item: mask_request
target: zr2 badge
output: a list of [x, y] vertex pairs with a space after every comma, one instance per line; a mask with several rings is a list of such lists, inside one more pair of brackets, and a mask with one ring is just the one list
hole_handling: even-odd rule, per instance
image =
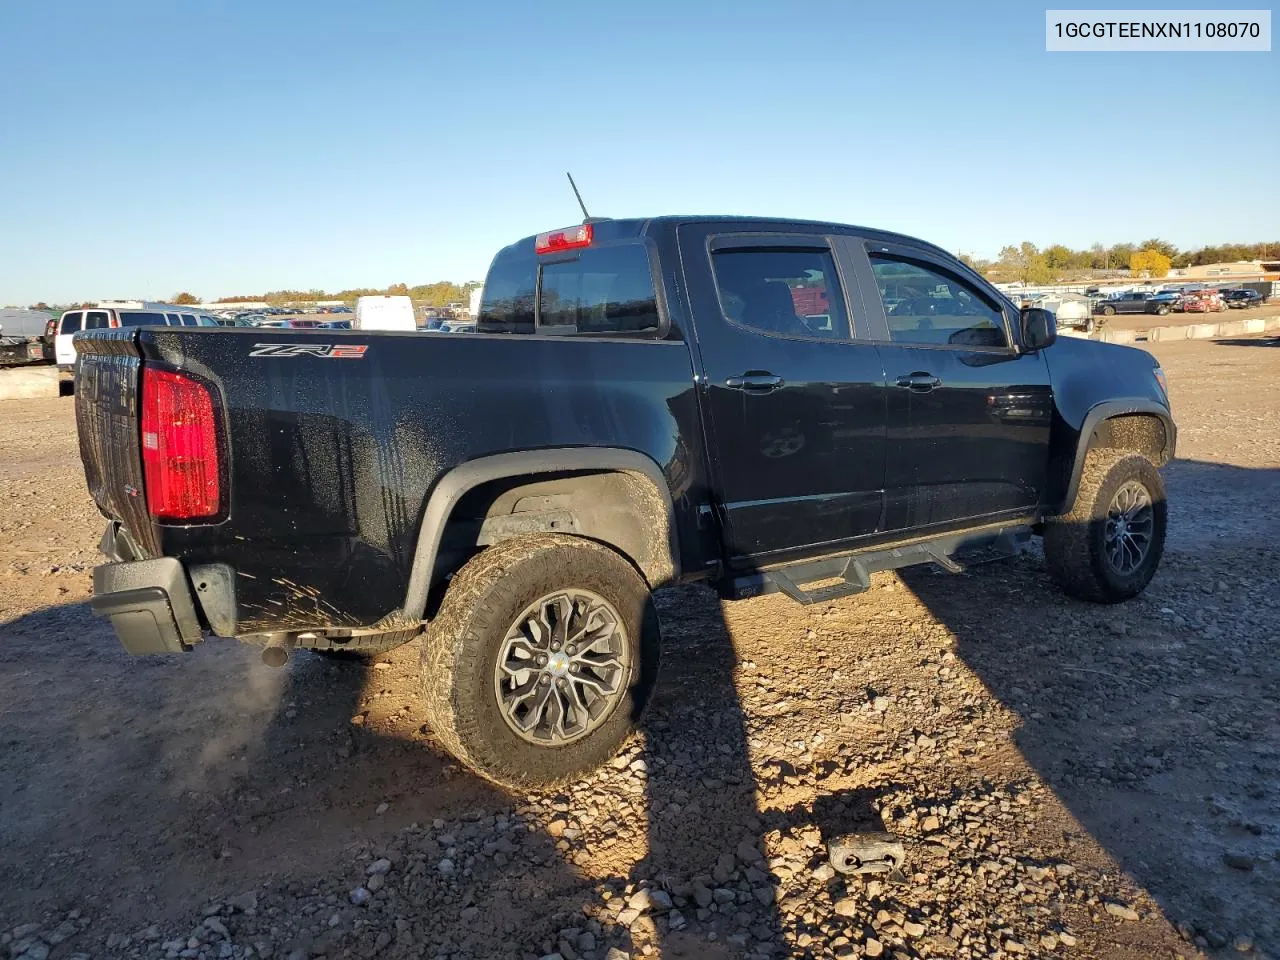
[[336, 344], [260, 344], [255, 344], [249, 355], [253, 357], [274, 357], [291, 358], [305, 356], [328, 358], [359, 359], [365, 355], [368, 345]]

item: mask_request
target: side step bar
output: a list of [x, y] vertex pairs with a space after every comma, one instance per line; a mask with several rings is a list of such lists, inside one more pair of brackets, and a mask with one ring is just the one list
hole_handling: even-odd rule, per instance
[[[877, 548], [797, 563], [733, 578], [721, 594], [730, 600], [780, 592], [803, 605], [826, 602], [867, 591], [872, 573], [931, 562], [948, 573], [957, 574], [974, 564], [1015, 556], [1031, 535], [1030, 524], [1018, 524], [950, 534], [896, 546]], [[841, 582], [809, 589], [804, 586], [834, 579]], [[963, 564], [954, 558], [957, 553], [962, 554]]]

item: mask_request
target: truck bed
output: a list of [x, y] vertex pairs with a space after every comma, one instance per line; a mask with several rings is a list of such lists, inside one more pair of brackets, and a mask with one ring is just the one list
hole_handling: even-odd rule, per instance
[[[441, 475], [467, 460], [508, 451], [603, 446], [638, 451], [673, 476], [686, 471], [689, 452], [678, 438], [697, 435], [690, 355], [682, 342], [342, 331], [185, 328], [137, 328], [79, 334], [76, 408], [88, 486], [102, 513], [113, 522], [114, 551], [124, 559], [172, 557], [181, 561], [204, 608], [204, 625], [223, 637], [286, 630], [405, 626], [403, 610], [428, 495]], [[213, 387], [223, 454], [224, 517], [212, 523], [157, 523], [146, 509], [139, 430], [139, 389], [143, 366], [178, 369]]]

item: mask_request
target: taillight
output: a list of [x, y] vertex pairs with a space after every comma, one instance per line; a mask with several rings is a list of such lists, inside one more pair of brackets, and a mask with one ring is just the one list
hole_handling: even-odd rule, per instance
[[213, 517], [219, 513], [221, 502], [219, 450], [217, 442], [212, 394], [204, 384], [178, 373], [144, 367], [142, 375], [141, 441], [147, 502], [150, 514], [160, 520], [189, 520]]
[[587, 247], [591, 245], [593, 237], [593, 225], [589, 223], [539, 234], [535, 239], [535, 253], [540, 254]]

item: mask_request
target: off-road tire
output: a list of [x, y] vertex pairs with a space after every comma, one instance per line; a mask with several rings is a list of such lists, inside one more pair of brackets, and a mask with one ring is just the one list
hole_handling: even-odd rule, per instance
[[[437, 616], [429, 626], [423, 648], [422, 672], [427, 723], [448, 751], [481, 776], [510, 789], [542, 789], [577, 780], [610, 759], [637, 725], [655, 684], [661, 634], [648, 586], [630, 563], [616, 552], [591, 540], [565, 535], [528, 535], [500, 542], [474, 557], [453, 577]], [[504, 721], [493, 685], [502, 641], [519, 614], [530, 604], [558, 589], [587, 589], [612, 604], [625, 628], [631, 655], [630, 674], [619, 702], [599, 726], [579, 740], [556, 746], [534, 744], [517, 735]]]
[[422, 632], [418, 628], [408, 628], [402, 630], [344, 638], [318, 638], [307, 645], [304, 649], [308, 649], [327, 658], [338, 660], [364, 660], [373, 658], [410, 642]]
[[[1167, 524], [1167, 501], [1163, 481], [1155, 465], [1143, 455], [1132, 451], [1103, 448], [1087, 452], [1076, 497], [1070, 511], [1045, 523], [1044, 549], [1048, 571], [1069, 596], [1100, 603], [1113, 603], [1131, 599], [1142, 592], [1153, 577], [1162, 555]], [[1119, 574], [1105, 557], [1105, 524], [1108, 508], [1120, 486], [1135, 479], [1144, 486], [1152, 501], [1153, 525], [1150, 546], [1141, 564], [1128, 575]]]

